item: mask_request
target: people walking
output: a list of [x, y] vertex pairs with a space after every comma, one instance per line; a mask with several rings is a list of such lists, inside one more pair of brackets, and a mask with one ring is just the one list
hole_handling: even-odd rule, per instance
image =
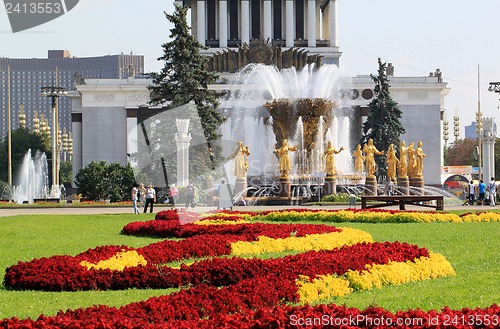
[[185, 193], [186, 199], [186, 207], [187, 209], [190, 205], [193, 209], [194, 207], [195, 188], [194, 186], [190, 181], [189, 183], [186, 187]]
[[175, 201], [177, 197], [179, 194], [179, 192], [175, 184], [171, 184], [170, 190], [169, 192], [169, 196], [172, 206], [172, 208], [175, 208]]
[[134, 214], [139, 214], [139, 211], [137, 206], [139, 191], [136, 184], [134, 184], [134, 185], [131, 192], [133, 206], [134, 210]]
[[490, 206], [495, 206], [496, 192], [496, 182], [494, 177], [491, 177], [491, 179], [489, 183], [488, 188], [490, 202]]
[[154, 212], [153, 211], [153, 205], [155, 201], [156, 203], [156, 192], [152, 185], [150, 184], [146, 190], [145, 194], [146, 198], [146, 200], [144, 208], [144, 213], [148, 212], [147, 211], [148, 205], [150, 206], [150, 213]]
[[479, 187], [479, 191], [478, 204], [484, 205], [485, 201], [485, 198], [486, 186], [483, 180], [480, 180], [480, 182], [478, 186]]
[[140, 208], [145, 206], [146, 196], [146, 189], [143, 183], [140, 183], [138, 188], [139, 192], [139, 197], [138, 195], [139, 201]]

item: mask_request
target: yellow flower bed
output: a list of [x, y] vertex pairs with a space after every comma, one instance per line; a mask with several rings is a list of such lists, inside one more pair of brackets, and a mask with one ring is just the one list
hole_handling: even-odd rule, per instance
[[251, 242], [240, 241], [231, 243], [231, 254], [239, 256], [244, 255], [257, 255], [266, 253], [290, 251], [328, 250], [358, 243], [367, 242], [373, 242], [372, 236], [368, 233], [361, 230], [348, 228], [342, 228], [342, 232], [335, 232], [323, 234], [313, 234], [302, 237], [291, 237], [275, 239], [263, 236], [260, 236], [257, 241]]
[[482, 212], [484, 213], [476, 214], [469, 214], [462, 217], [462, 221], [467, 222], [491, 222], [500, 221], [500, 213], [492, 212]]
[[455, 271], [443, 255], [430, 252], [430, 256], [417, 258], [413, 261], [399, 262], [390, 262], [386, 265], [378, 264], [366, 266], [366, 270], [361, 271], [348, 271], [344, 276], [340, 277], [333, 275], [321, 275], [311, 281], [306, 277], [302, 277], [296, 281], [299, 289], [300, 300], [302, 304], [308, 304], [338, 296], [343, 296], [355, 290], [368, 290], [374, 287], [380, 288], [384, 285], [398, 285], [414, 281], [420, 281], [428, 279], [455, 275]]
[[332, 297], [339, 297], [350, 293], [354, 290], [349, 287], [349, 281], [344, 278], [342, 278], [330, 275], [321, 275], [317, 278], [312, 280], [312, 283], [307, 276], [302, 276], [295, 281], [298, 287], [298, 292], [300, 296], [300, 302], [303, 304], [311, 304], [314, 302], [328, 299]]
[[209, 219], [212, 218], [217, 219], [222, 218], [220, 219], [227, 218], [231, 218], [238, 217], [242, 219], [249, 219], [255, 216], [253, 214], [241, 213], [236, 212], [234, 213], [229, 213], [219, 212], [221, 213], [208, 214], [204, 217]]
[[81, 261], [80, 265], [85, 267], [90, 270], [91, 269], [99, 270], [104, 269], [114, 270], [118, 271], [122, 271], [128, 267], [135, 267], [139, 265], [147, 266], [147, 262], [143, 256], [139, 254], [135, 250], [129, 251], [123, 251], [123, 250], [110, 258], [106, 260], [99, 261], [99, 262], [95, 264], [85, 261]]
[[261, 220], [284, 221], [312, 221], [335, 222], [356, 222], [379, 223], [419, 223], [442, 222], [479, 222], [500, 221], [500, 213], [487, 212], [478, 214], [471, 214], [461, 217], [455, 214], [447, 213], [411, 212], [397, 212], [393, 213], [389, 212], [355, 211], [346, 210], [339, 210], [341, 211], [331, 212], [326, 211], [312, 212], [307, 211], [301, 212], [294, 211], [278, 212], [273, 212], [266, 215], [258, 215], [253, 218]]

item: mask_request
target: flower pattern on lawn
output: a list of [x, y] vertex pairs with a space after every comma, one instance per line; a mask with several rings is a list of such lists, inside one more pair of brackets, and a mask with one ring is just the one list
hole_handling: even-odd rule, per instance
[[[367, 232], [324, 225], [243, 223], [254, 215], [245, 213], [244, 218], [229, 214], [200, 217], [200, 221], [216, 221], [207, 225], [189, 224], [181, 225], [174, 211], [159, 212], [155, 221], [127, 224], [122, 233], [168, 237], [184, 238], [178, 241], [165, 240], [140, 248], [131, 248], [124, 246], [106, 246], [94, 248], [75, 256], [56, 256], [19, 263], [7, 269], [4, 282], [7, 287], [14, 289], [30, 289], [56, 291], [69, 290], [147, 288], [182, 288], [178, 292], [117, 308], [101, 306], [62, 312], [52, 317], [41, 316], [36, 320], [3, 319], [0, 325], [14, 328], [45, 327], [82, 327], [95, 325], [96, 321], [107, 327], [176, 328], [212, 328], [224, 325], [229, 328], [290, 327], [290, 319], [295, 314], [352, 314], [372, 313], [390, 317], [430, 317], [436, 314], [475, 314], [490, 315], [498, 313], [498, 306], [494, 305], [485, 309], [455, 311], [447, 309], [437, 312], [408, 311], [394, 314], [376, 307], [362, 311], [331, 305], [318, 305], [311, 308], [308, 304], [353, 292], [391, 284], [395, 285], [409, 282], [454, 275], [453, 267], [444, 257], [417, 246], [399, 242], [375, 242]], [[301, 252], [276, 258], [263, 259], [252, 257], [263, 252]], [[165, 264], [193, 258], [205, 258], [176, 268]], [[287, 306], [290, 304], [307, 304], [303, 306]], [[350, 328], [363, 328], [369, 326], [359, 325]], [[251, 258], [241, 258], [234, 255], [243, 255]], [[225, 221], [234, 222], [226, 226]]]

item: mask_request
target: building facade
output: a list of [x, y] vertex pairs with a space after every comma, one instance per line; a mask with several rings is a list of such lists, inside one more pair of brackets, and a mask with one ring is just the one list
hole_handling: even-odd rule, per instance
[[[184, 0], [175, 3], [189, 7], [193, 35], [201, 44], [211, 47], [205, 52], [208, 57], [230, 48], [237, 53], [241, 44], [250, 44], [256, 40], [262, 40], [271, 45], [278, 45], [284, 48], [298, 48], [297, 53], [322, 56], [322, 64], [339, 64], [340, 53], [338, 45], [337, 0]], [[78, 85], [71, 95], [73, 103], [74, 173], [92, 161], [104, 160], [124, 164], [130, 162], [129, 155], [137, 151], [137, 136], [142, 118], [157, 110], [146, 107], [149, 96], [147, 86], [150, 81], [146, 79], [96, 80], [87, 79], [84, 84]], [[402, 123], [407, 132], [400, 138], [408, 143], [422, 141], [426, 156], [424, 170], [425, 184], [440, 185], [443, 160], [441, 142], [444, 98], [449, 92], [439, 70], [425, 77], [395, 77], [393, 66], [388, 66], [387, 74], [391, 85], [391, 96], [397, 101], [402, 112]], [[360, 140], [363, 123], [368, 115], [368, 105], [374, 96], [373, 89], [374, 85], [370, 75], [346, 78], [340, 84], [346, 89], [341, 93], [340, 110], [352, 116], [349, 148], [353, 148]], [[228, 90], [236, 75], [225, 70], [221, 75], [221, 83], [209, 87], [218, 90]], [[223, 100], [221, 107], [225, 113], [232, 110]], [[264, 116], [267, 110], [260, 105]]]
[[[71, 56], [68, 50], [48, 50], [48, 58], [0, 58], [0, 110], [0, 134], [2, 138], [7, 135], [7, 113], [10, 101], [11, 117], [11, 130], [19, 128], [19, 119], [20, 109], [23, 108], [26, 122], [26, 128], [33, 129], [33, 120], [36, 116], [40, 120], [45, 119], [52, 130], [50, 98], [40, 96], [41, 88], [48, 86], [59, 86], [73, 91], [75, 81], [87, 78], [97, 79], [98, 78], [107, 79], [127, 77], [129, 66], [133, 65], [135, 69], [134, 75], [138, 76], [144, 73], [144, 55], [123, 54], [81, 58]], [[65, 97], [59, 97], [59, 129], [71, 132], [71, 100]], [[10, 88], [10, 96], [8, 92]]]
[[[153, 113], [159, 109], [148, 108], [149, 92], [146, 86], [152, 82], [148, 79], [104, 79], [86, 80], [85, 85], [77, 85], [77, 89], [69, 95], [73, 102], [73, 172], [76, 173], [92, 161], [104, 160], [110, 163], [118, 162], [124, 165], [130, 162], [130, 155], [138, 151], [141, 117], [149, 117], [148, 112]], [[443, 157], [441, 144], [443, 107], [444, 98], [449, 92], [445, 83], [435, 76], [423, 77], [399, 77], [389, 76], [391, 97], [398, 103], [402, 113], [401, 121], [406, 130], [405, 134], [401, 136], [401, 140], [405, 141], [407, 146], [412, 142], [422, 141], [425, 156], [423, 176], [427, 185], [441, 185], [441, 168], [443, 164]], [[368, 104], [373, 98], [373, 82], [369, 76], [358, 76], [350, 79], [350, 84], [342, 83], [351, 87], [347, 92], [343, 93], [342, 107], [336, 111], [349, 113], [351, 122], [350, 137], [351, 145], [343, 145], [352, 151], [361, 138], [362, 126], [368, 114]], [[210, 85], [211, 89], [223, 90], [230, 87], [226, 84]], [[222, 101], [222, 110], [229, 111], [224, 106]], [[164, 143], [174, 143], [173, 139]], [[262, 108], [263, 113], [268, 111]]]
[[240, 44], [249, 44], [251, 40], [262, 39], [286, 47], [300, 47], [312, 54], [322, 54], [325, 64], [339, 64], [340, 53], [338, 43], [337, 0], [183, 0], [185, 1], [174, 1], [179, 5], [187, 6], [190, 11], [192, 32], [194, 37], [203, 45], [210, 47], [207, 53], [211, 53], [225, 48], [235, 48]]

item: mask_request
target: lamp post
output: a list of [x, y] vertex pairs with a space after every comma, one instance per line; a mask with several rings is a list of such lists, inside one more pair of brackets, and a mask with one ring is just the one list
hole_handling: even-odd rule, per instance
[[59, 165], [59, 156], [58, 127], [58, 115], [57, 100], [59, 97], [66, 96], [67, 93], [64, 87], [52, 86], [46, 87], [41, 87], [41, 96], [51, 98], [52, 124], [52, 130], [51, 128], [52, 136], [52, 184], [53, 188], [58, 187], [59, 183], [59, 175], [58, 171]]
[[458, 140], [460, 128], [460, 119], [458, 115], [457, 114], [453, 117], [454, 121], [454, 131], [455, 143]]
[[446, 117], [445, 120], [443, 122], [443, 139], [445, 142], [445, 148], [447, 148], [447, 144], [449, 139], [449, 123]]

